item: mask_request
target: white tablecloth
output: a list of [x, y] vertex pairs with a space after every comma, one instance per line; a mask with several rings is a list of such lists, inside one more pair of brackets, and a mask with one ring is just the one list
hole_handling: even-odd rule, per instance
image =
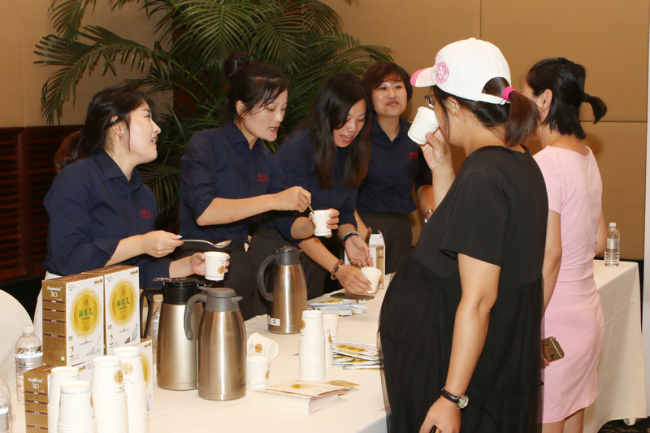
[[[249, 406], [249, 397], [227, 402], [206, 401], [198, 397], [197, 391], [175, 392], [154, 388], [154, 409], [150, 416], [150, 429], [151, 433], [204, 432], [246, 432], [257, 431], [289, 433], [293, 432], [330, 433], [334, 431], [347, 432], [381, 433], [386, 432], [384, 404], [379, 372], [375, 370], [348, 371], [335, 367], [327, 373], [327, 380], [342, 379], [360, 384], [359, 388], [340, 398], [338, 402], [311, 415], [296, 415]], [[596, 261], [595, 277], [600, 295], [606, 324], [606, 336], [599, 366], [599, 384], [600, 396], [594, 404], [586, 410], [584, 433], [596, 433], [605, 422], [615, 419], [645, 418], [645, 398], [643, 356], [641, 339], [638, 267], [636, 263], [622, 262], [617, 268], [605, 268], [602, 261]], [[259, 316], [246, 322], [247, 334], [258, 332], [279, 342], [280, 350], [278, 357], [271, 362], [270, 384], [298, 379], [298, 357], [293, 355], [298, 350], [298, 335], [278, 335], [267, 332], [265, 316]], [[379, 312], [385, 291], [379, 291], [376, 298], [370, 302], [367, 314], [340, 318], [338, 339], [375, 343]], [[24, 407], [14, 405], [17, 420], [14, 433], [25, 432]]]
[[641, 331], [641, 317], [640, 288], [638, 266], [636, 262], [620, 262], [619, 267], [605, 267], [603, 261], [595, 260], [595, 279], [600, 296], [606, 327], [606, 334], [598, 368], [598, 379], [599, 397], [585, 412], [585, 420], [584, 433], [596, 433], [608, 420], [646, 418], [646, 406], [644, 360]]

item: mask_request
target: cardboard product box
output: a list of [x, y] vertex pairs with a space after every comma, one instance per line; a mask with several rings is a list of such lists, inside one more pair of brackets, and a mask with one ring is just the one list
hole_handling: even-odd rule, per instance
[[142, 360], [145, 380], [147, 384], [147, 394], [148, 412], [153, 410], [153, 363], [153, 345], [152, 340], [143, 340], [137, 347], [139, 348]]
[[[373, 260], [374, 267], [379, 269], [382, 271], [382, 275], [379, 281], [378, 288], [382, 289], [386, 288], [384, 280], [385, 274], [385, 245], [383, 236], [380, 232], [379, 234], [371, 234], [369, 241], [369, 246], [370, 254]], [[346, 265], [350, 265], [350, 263], [346, 252], [344, 256], [344, 261]]]
[[48, 397], [49, 379], [50, 371], [56, 366], [48, 365], [44, 365], [35, 368], [24, 373], [25, 411], [26, 432], [42, 432], [48, 430]]
[[104, 296], [104, 320], [105, 354], [112, 355], [114, 348], [122, 346], [134, 346], [139, 344], [141, 340], [140, 336], [139, 289], [139, 268], [134, 266], [117, 265], [86, 272], [85, 275], [96, 275], [103, 278]]
[[43, 305], [43, 364], [62, 366], [78, 365], [104, 354], [103, 295], [103, 279], [98, 276], [79, 274], [42, 281]]
[[[51, 370], [57, 366], [43, 365], [24, 373], [25, 387], [25, 416], [27, 433], [42, 433], [48, 430], [48, 396]], [[91, 380], [92, 361], [88, 361], [78, 365], [80, 375], [79, 379], [90, 382]]]

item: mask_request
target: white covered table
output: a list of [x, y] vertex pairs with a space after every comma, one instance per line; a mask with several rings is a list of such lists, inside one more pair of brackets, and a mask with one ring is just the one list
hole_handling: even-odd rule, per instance
[[595, 279], [600, 296], [605, 322], [606, 334], [598, 369], [598, 379], [599, 397], [585, 412], [585, 420], [584, 433], [596, 433], [609, 420], [624, 419], [646, 418], [646, 406], [644, 360], [641, 332], [641, 317], [640, 288], [638, 266], [635, 262], [620, 262], [619, 267], [605, 267], [603, 260], [595, 260]]
[[[198, 397], [197, 391], [173, 392], [154, 387], [154, 409], [150, 416], [150, 429], [151, 433], [204, 432], [246, 432], [257, 431], [289, 433], [293, 432], [330, 433], [334, 431], [349, 432], [383, 433], [387, 431], [380, 375], [377, 370], [344, 370], [340, 367], [335, 367], [326, 374], [327, 380], [342, 379], [360, 384], [359, 388], [340, 398], [338, 402], [310, 415], [298, 415], [253, 407], [249, 403], [249, 397], [227, 402], [206, 401]], [[646, 418], [643, 356], [641, 336], [640, 299], [638, 268], [637, 263], [623, 262], [617, 268], [605, 268], [602, 261], [595, 261], [595, 276], [602, 303], [606, 326], [606, 336], [598, 370], [600, 397], [586, 410], [584, 433], [596, 433], [608, 420]], [[258, 332], [279, 342], [280, 350], [278, 357], [271, 362], [270, 384], [298, 379], [298, 357], [293, 355], [298, 349], [298, 335], [278, 335], [268, 333], [264, 316], [259, 316], [246, 322], [247, 334]], [[369, 304], [369, 310], [363, 315], [340, 318], [338, 339], [375, 343], [379, 312], [385, 291], [381, 290]], [[25, 433], [24, 407], [15, 405], [15, 394], [13, 409], [17, 419], [14, 429], [15, 433]]]

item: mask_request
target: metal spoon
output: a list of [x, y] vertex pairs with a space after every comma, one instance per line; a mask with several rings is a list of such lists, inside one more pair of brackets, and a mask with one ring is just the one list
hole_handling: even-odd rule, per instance
[[215, 244], [206, 240], [198, 239], [182, 239], [182, 243], [189, 242], [195, 242], [208, 244], [212, 246], [217, 249], [219, 249], [223, 248], [227, 246], [231, 243], [231, 240], [222, 241]]

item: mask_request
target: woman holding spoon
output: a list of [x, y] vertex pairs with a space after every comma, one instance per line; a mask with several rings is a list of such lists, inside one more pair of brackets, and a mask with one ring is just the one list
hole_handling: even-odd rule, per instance
[[[305, 211], [311, 200], [309, 192], [299, 187], [285, 189], [282, 172], [272, 153], [265, 147], [262, 141], [275, 141], [287, 105], [289, 81], [276, 67], [252, 61], [247, 53], [234, 53], [226, 61], [225, 72], [229, 82], [227, 93], [227, 111], [231, 119], [224, 127], [197, 132], [191, 137], [181, 161], [180, 182], [180, 205], [179, 216], [182, 235], [187, 238], [202, 239], [216, 243], [232, 239], [231, 244], [221, 250], [229, 254], [231, 266], [222, 284], [235, 290], [243, 299], [239, 304], [244, 320], [253, 315], [253, 301], [256, 285], [250, 258], [245, 248], [253, 227], [268, 218], [271, 211]], [[309, 218], [295, 218], [287, 229], [291, 237], [304, 238], [314, 233]], [[206, 249], [202, 244], [187, 244], [183, 246], [183, 254]]]
[[[311, 204], [314, 210], [330, 210], [327, 226], [334, 230], [331, 237], [310, 237], [303, 240], [286, 238], [275, 241], [297, 245], [306, 253], [300, 257], [307, 278], [309, 299], [324, 294], [326, 281], [338, 280], [348, 292], [365, 293], [370, 289], [370, 283], [363, 275], [359, 267], [372, 265], [368, 246], [356, 230], [357, 224], [354, 215], [358, 188], [367, 172], [370, 154], [370, 146], [368, 135], [371, 117], [371, 106], [360, 79], [351, 73], [338, 73], [327, 77], [320, 87], [312, 103], [305, 125], [293, 132], [282, 144], [275, 155], [284, 174], [286, 185], [301, 188], [311, 193]], [[340, 259], [342, 243], [353, 266], [344, 265]], [[280, 231], [286, 233], [281, 227], [288, 222], [284, 217], [277, 217], [274, 222]], [[252, 242], [252, 246], [263, 240], [257, 235]], [[273, 236], [269, 234], [262, 234], [268, 238]]]
[[[156, 203], [151, 189], [144, 184], [137, 169], [137, 165], [153, 161], [157, 156], [157, 139], [160, 129], [154, 120], [156, 107], [147, 95], [125, 87], [103, 89], [91, 98], [83, 127], [66, 138], [55, 156], [58, 173], [43, 202], [50, 218], [48, 234], [48, 251], [42, 266], [47, 271], [46, 279], [88, 271], [116, 264], [139, 266], [140, 287], [160, 285], [153, 280], [160, 277], [180, 277], [205, 273], [204, 256], [200, 253], [175, 261], [165, 257], [182, 244], [179, 235], [155, 229]], [[42, 329], [41, 297], [39, 294], [34, 322], [39, 337]]]

